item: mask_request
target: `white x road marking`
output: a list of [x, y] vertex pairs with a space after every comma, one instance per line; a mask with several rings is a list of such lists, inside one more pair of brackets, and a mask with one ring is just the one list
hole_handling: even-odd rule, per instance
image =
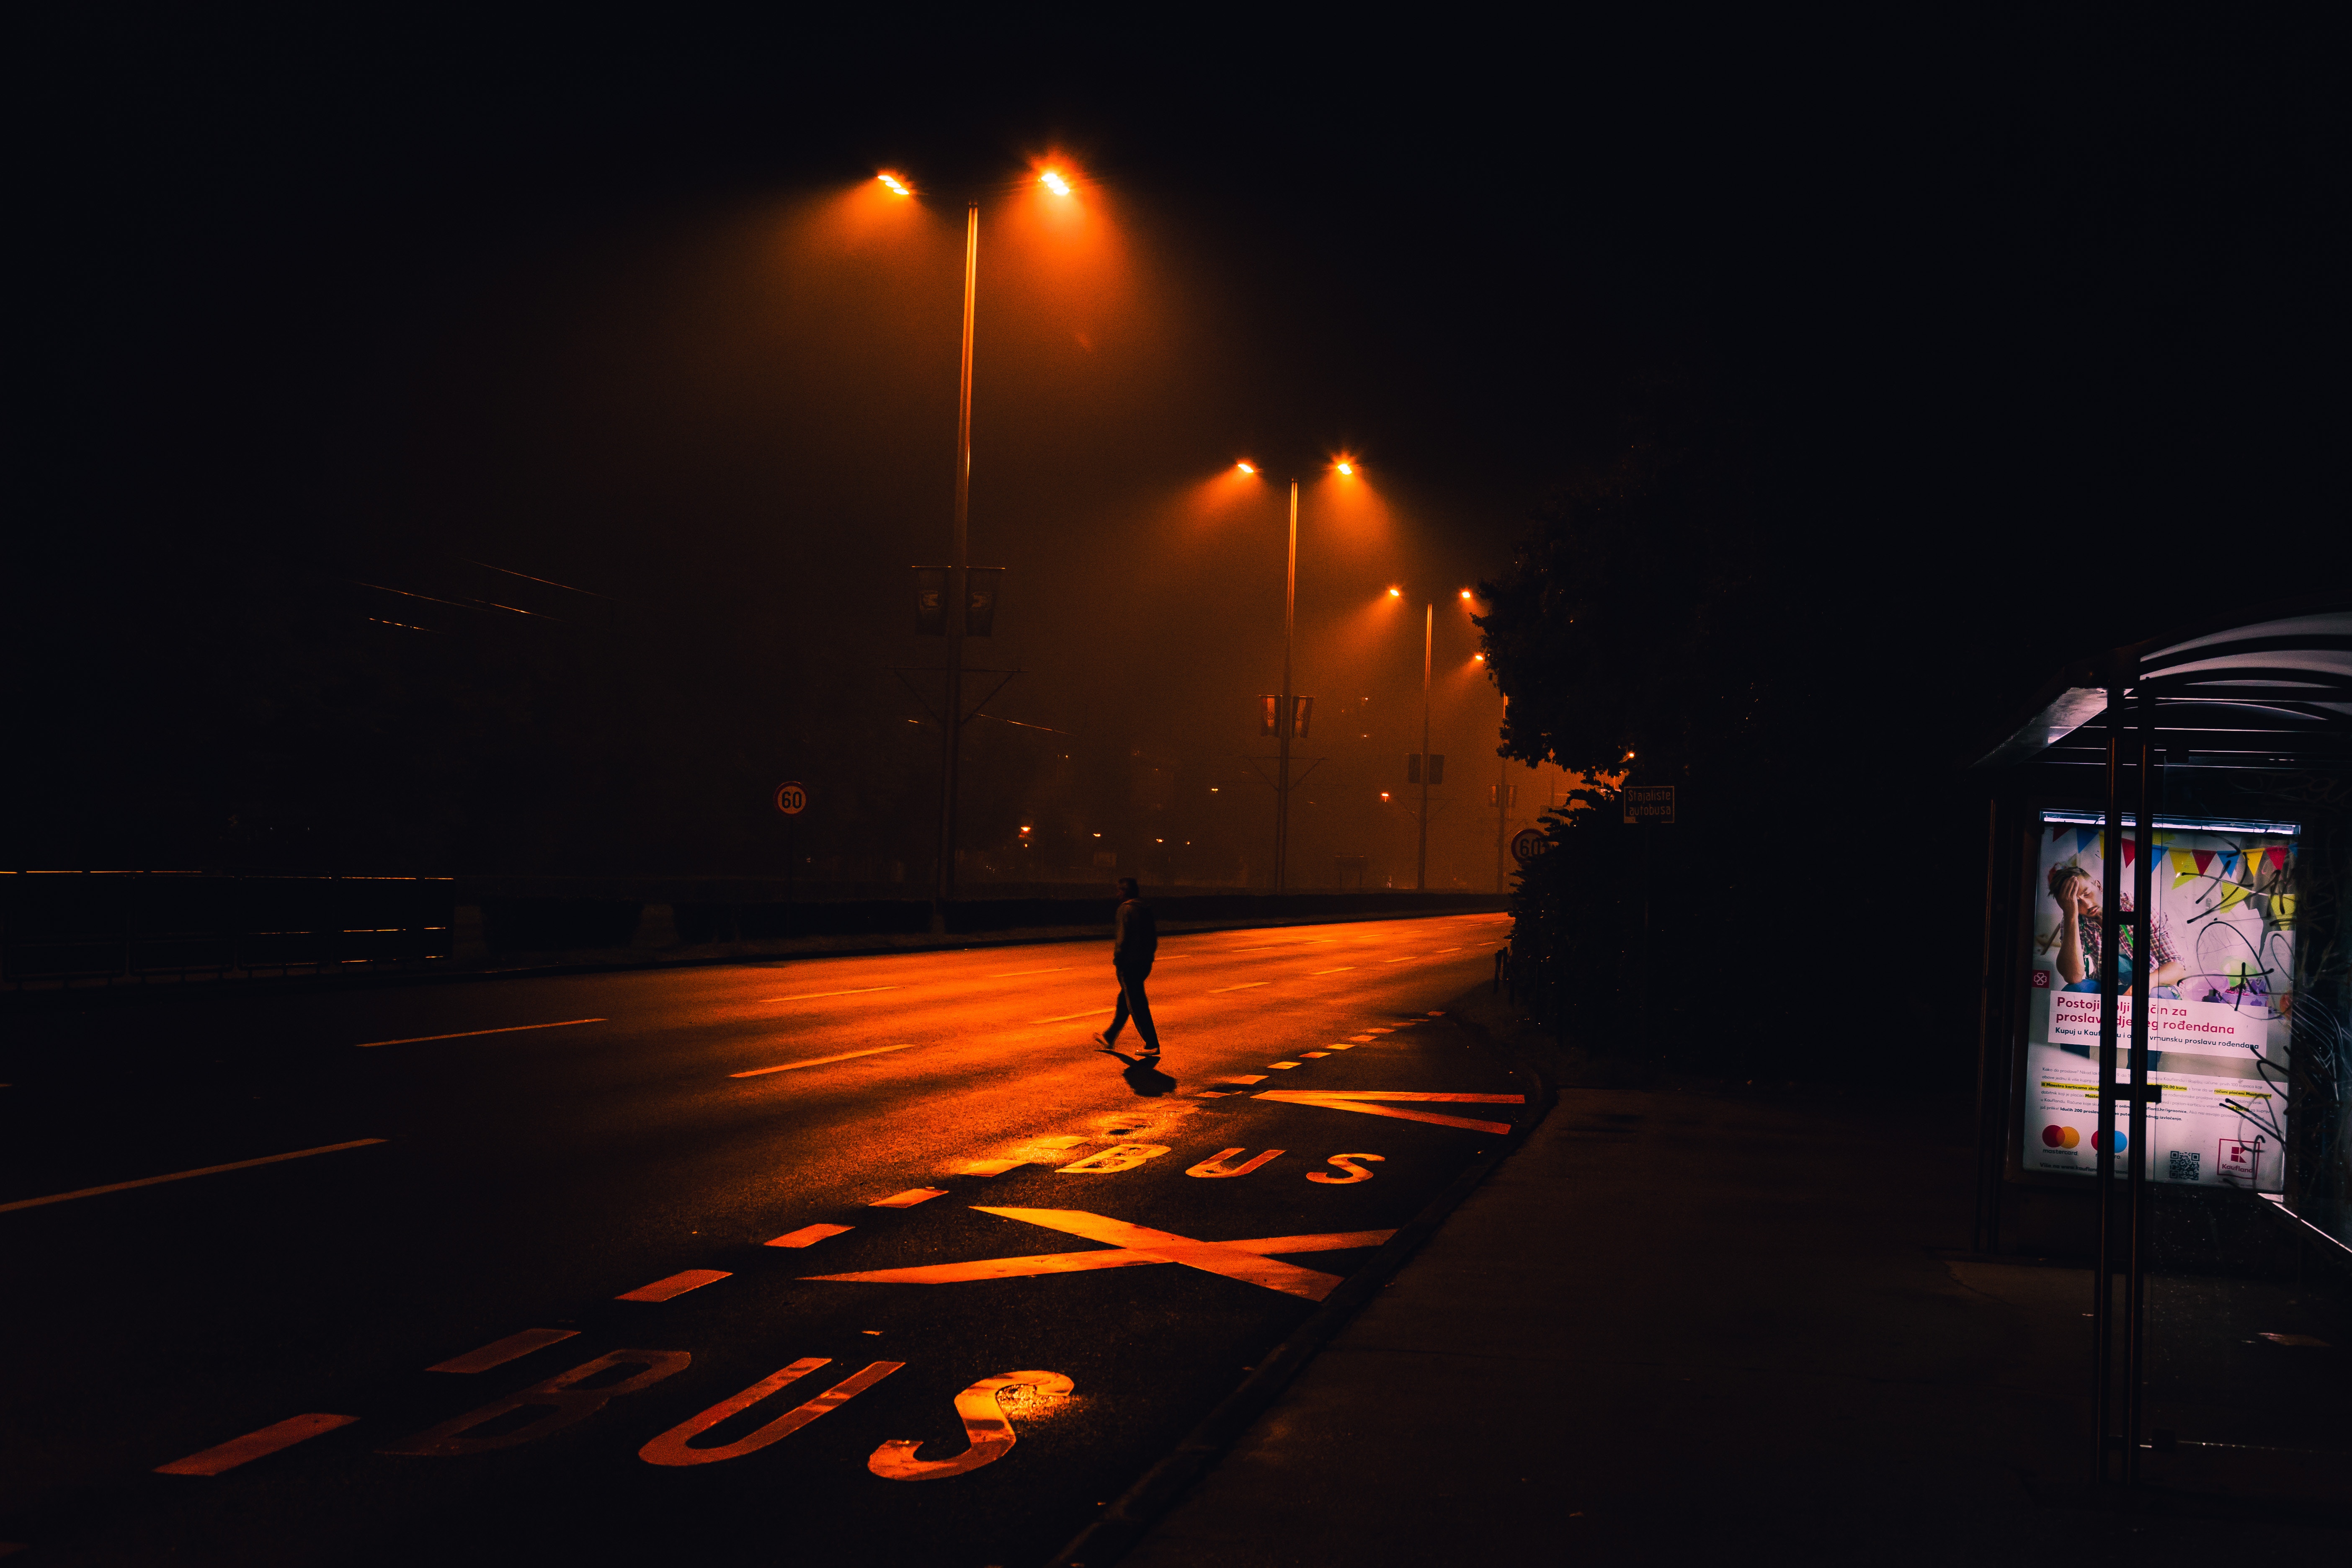
[[1392, 1109], [1371, 1101], [1525, 1104], [1525, 1096], [1515, 1094], [1435, 1093], [1392, 1091], [1303, 1091], [1282, 1090], [1259, 1092], [1254, 1098], [1420, 1121], [1505, 1135], [1512, 1131], [1512, 1124], [1439, 1113]]
[[1036, 1255], [983, 1259], [970, 1262], [803, 1278], [825, 1281], [940, 1284], [1164, 1263], [1179, 1264], [1318, 1302], [1341, 1283], [1341, 1277], [1286, 1264], [1266, 1255], [1366, 1247], [1381, 1244], [1396, 1232], [1390, 1230], [1298, 1235], [1217, 1242], [1201, 1241], [1078, 1210], [974, 1206], [981, 1211], [1111, 1244], [1117, 1250]]

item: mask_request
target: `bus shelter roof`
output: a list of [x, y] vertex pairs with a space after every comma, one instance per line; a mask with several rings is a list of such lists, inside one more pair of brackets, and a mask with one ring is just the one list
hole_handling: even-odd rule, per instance
[[2239, 616], [2125, 647], [2063, 670], [2036, 695], [2022, 718], [1974, 766], [1994, 768], [2036, 762], [2105, 766], [2110, 695], [2119, 689], [2134, 710], [2143, 694], [2153, 701], [2157, 744], [2174, 765], [2263, 768], [2302, 767], [2352, 762], [2352, 596], [2338, 594], [2329, 599], [2266, 605], [2251, 619]]

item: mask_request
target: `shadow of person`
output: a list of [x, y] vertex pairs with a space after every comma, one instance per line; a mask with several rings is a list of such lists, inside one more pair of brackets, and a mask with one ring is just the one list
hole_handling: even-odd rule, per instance
[[1177, 1080], [1160, 1071], [1156, 1058], [1133, 1056], [1113, 1048], [1105, 1053], [1123, 1063], [1122, 1076], [1138, 1097], [1154, 1098], [1166, 1096], [1177, 1086]]

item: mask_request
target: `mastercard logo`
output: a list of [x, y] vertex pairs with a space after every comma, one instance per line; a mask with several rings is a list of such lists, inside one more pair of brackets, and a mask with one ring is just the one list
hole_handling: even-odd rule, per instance
[[2079, 1131], [2073, 1127], [2053, 1124], [2044, 1128], [2041, 1136], [2045, 1145], [2053, 1148], [2073, 1149], [2078, 1147], [2082, 1140]]

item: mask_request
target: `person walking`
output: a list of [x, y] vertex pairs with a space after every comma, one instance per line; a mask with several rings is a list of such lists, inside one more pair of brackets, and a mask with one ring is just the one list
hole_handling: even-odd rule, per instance
[[1156, 1062], [1161, 1051], [1144, 986], [1156, 955], [1156, 919], [1150, 907], [1139, 899], [1138, 884], [1132, 878], [1120, 878], [1116, 884], [1120, 900], [1114, 915], [1113, 963], [1119, 987], [1113, 1017], [1107, 1029], [1092, 1037], [1101, 1050], [1117, 1052], [1117, 1039], [1131, 1016], [1144, 1047], [1141, 1059]]

